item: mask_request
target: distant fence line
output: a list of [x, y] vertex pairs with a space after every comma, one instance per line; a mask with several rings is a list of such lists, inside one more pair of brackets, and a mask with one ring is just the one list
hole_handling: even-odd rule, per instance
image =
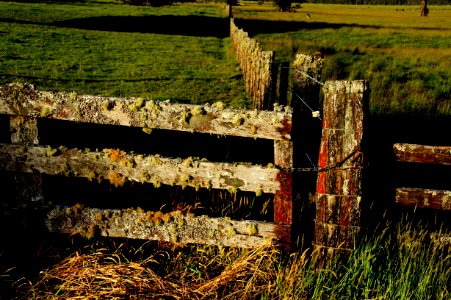
[[233, 18], [230, 18], [230, 35], [233, 45], [235, 51], [242, 70], [244, 83], [247, 93], [252, 100], [254, 109], [271, 109], [270, 104], [272, 95], [275, 93], [275, 72], [274, 68], [275, 60], [275, 51], [264, 51], [257, 42], [249, 37], [248, 33], [236, 26]]

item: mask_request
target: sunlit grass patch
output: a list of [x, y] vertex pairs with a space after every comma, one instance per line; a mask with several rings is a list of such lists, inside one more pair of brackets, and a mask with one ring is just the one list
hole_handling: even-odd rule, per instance
[[[63, 4], [0, 2], [0, 61], [0, 85], [16, 81], [34, 83], [39, 90], [75, 91], [80, 94], [87, 94], [129, 97], [142, 97], [158, 100], [170, 99], [179, 102], [200, 104], [219, 101], [235, 107], [246, 107], [249, 103], [244, 87], [239, 66], [233, 53], [228, 35], [228, 22], [223, 6], [216, 4], [198, 4], [174, 5], [155, 8], [151, 7], [139, 7], [110, 2], [74, 3]], [[178, 18], [185, 18], [185, 26], [177, 23]]]
[[450, 54], [451, 10], [446, 7], [431, 8], [431, 18], [420, 18], [414, 6], [378, 6], [356, 5], [304, 4], [294, 12], [276, 12], [269, 5], [258, 9], [249, 4], [237, 8], [236, 19], [250, 19], [260, 23], [271, 22], [270, 30], [265, 29], [259, 32], [259, 27], [251, 28], [253, 36], [265, 49], [275, 50], [278, 60], [291, 62], [297, 52], [309, 53], [322, 52], [325, 58], [321, 80], [353, 80], [364, 79], [369, 81], [371, 93], [370, 98], [370, 111], [374, 113], [390, 114], [405, 113], [425, 114], [430, 115], [450, 115], [451, 58]]

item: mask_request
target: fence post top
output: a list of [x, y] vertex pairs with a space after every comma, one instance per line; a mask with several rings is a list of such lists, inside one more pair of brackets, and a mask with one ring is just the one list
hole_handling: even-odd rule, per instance
[[328, 92], [335, 93], [344, 89], [347, 93], [361, 93], [365, 92], [368, 88], [369, 82], [366, 80], [355, 80], [351, 81], [343, 80], [336, 80], [332, 81], [326, 81], [324, 85], [323, 89]]

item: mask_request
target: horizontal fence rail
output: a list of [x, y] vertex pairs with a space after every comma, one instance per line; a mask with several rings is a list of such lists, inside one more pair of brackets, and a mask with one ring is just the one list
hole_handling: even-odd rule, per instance
[[127, 181], [150, 183], [156, 186], [161, 184], [187, 186], [198, 188], [205, 188], [226, 189], [272, 193], [281, 190], [280, 182], [277, 182], [281, 172], [273, 167], [265, 167], [253, 165], [243, 165], [227, 163], [214, 163], [190, 158], [183, 160], [160, 157], [159, 155], [135, 155], [116, 149], [104, 149], [104, 151], [89, 151], [76, 149], [54, 148], [47, 146], [28, 146], [0, 144], [0, 169], [10, 171], [16, 171], [29, 173], [38, 172], [42, 174], [89, 178], [89, 180], [109, 180], [112, 185], [121, 186]]
[[396, 188], [396, 203], [407, 206], [416, 206], [422, 208], [429, 208], [443, 210], [451, 210], [451, 191], [443, 190], [422, 189], [418, 188]]
[[219, 104], [209, 106], [178, 104], [135, 98], [122, 98], [81, 95], [74, 93], [67, 93], [39, 91], [29, 84], [11, 84], [0, 87], [0, 114], [29, 116], [89, 123], [141, 127], [145, 130], [160, 129], [205, 133], [277, 140], [291, 140], [292, 112], [290, 107], [280, 107], [276, 110], [272, 111], [232, 109], [225, 109]]
[[[436, 164], [445, 165], [451, 165], [451, 146], [435, 146], [401, 143], [397, 143], [393, 145], [393, 150], [397, 162], [412, 163]], [[426, 189], [407, 187], [396, 188], [396, 194], [395, 198], [397, 204], [405, 206], [415, 206], [421, 208], [428, 208], [442, 210], [451, 210], [451, 191], [447, 190], [442, 190]]]
[[[107, 181], [118, 188], [128, 182], [138, 182], [158, 187], [162, 184], [186, 187], [229, 190], [233, 193], [239, 191], [274, 194], [274, 222], [263, 222], [182, 215], [177, 211], [164, 214], [160, 212], [144, 212], [135, 209], [117, 210], [104, 210], [86, 207], [54, 207], [48, 214], [46, 222], [49, 231], [67, 233], [81, 233], [86, 236], [96, 233], [103, 236], [120, 237], [189, 243], [201, 243], [243, 247], [251, 247], [271, 243], [288, 247], [291, 241], [293, 205], [291, 171], [293, 167], [292, 108], [277, 105], [273, 111], [264, 111], [223, 108], [219, 103], [205, 106], [178, 104], [133, 98], [104, 97], [45, 91], [38, 91], [30, 84], [10, 84], [0, 87], [0, 114], [9, 115], [11, 138], [11, 144], [0, 144], [0, 171], [18, 172], [16, 178], [20, 178], [23, 198], [27, 200], [44, 200], [41, 175], [79, 177], [100, 182]], [[189, 157], [184, 159], [131, 153], [118, 149], [89, 150], [71, 149], [61, 146], [56, 148], [39, 144], [38, 123], [40, 119], [52, 119], [95, 124], [140, 127], [147, 133], [154, 129], [204, 133], [226, 136], [269, 139], [274, 140], [274, 163], [267, 166], [245, 163], [210, 162], [206, 160]]]
[[451, 146], [433, 146], [413, 144], [399, 143], [393, 144], [393, 147], [395, 156], [397, 161], [401, 162], [424, 163], [436, 164], [451, 165]]
[[205, 216], [196, 216], [176, 211], [166, 213], [133, 209], [112, 210], [93, 208], [87, 208], [77, 205], [72, 207], [57, 207], [50, 211], [46, 222], [47, 228], [52, 232], [60, 232], [72, 234], [76, 232], [87, 238], [95, 236], [152, 240], [186, 244], [191, 243], [249, 248], [272, 244], [275, 237], [276, 227], [273, 223], [243, 220], [245, 221], [238, 221], [227, 218], [212, 218]]

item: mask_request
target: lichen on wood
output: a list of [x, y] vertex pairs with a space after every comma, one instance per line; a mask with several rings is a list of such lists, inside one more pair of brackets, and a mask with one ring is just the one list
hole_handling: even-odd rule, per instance
[[315, 247], [326, 248], [323, 252], [327, 255], [335, 253], [339, 249], [352, 250], [356, 235], [360, 232], [362, 189], [362, 174], [364, 135], [364, 118], [368, 103], [368, 88], [366, 81], [334, 81], [327, 82], [323, 88], [324, 98], [322, 126], [322, 136], [318, 164], [319, 170], [317, 183], [315, 230]]
[[49, 231], [71, 234], [79, 234], [89, 239], [95, 233], [101, 236], [163, 241], [188, 244], [192, 243], [240, 247], [247, 248], [271, 244], [276, 242], [274, 225], [271, 223], [247, 220], [243, 221], [238, 221], [227, 218], [210, 218], [206, 216], [199, 216], [185, 215], [178, 211], [164, 213], [159, 211], [143, 211], [142, 209], [104, 210], [96, 208], [87, 208], [77, 204], [73, 208], [58, 207], [53, 209], [47, 214], [46, 224]]
[[401, 143], [395, 143], [393, 146], [394, 153], [397, 161], [401, 162], [424, 163], [436, 164], [451, 165], [451, 146], [442, 146], [424, 145]]
[[[148, 132], [152, 129], [163, 129], [237, 136], [282, 140], [291, 140], [291, 130], [292, 116], [290, 111], [262, 111], [256, 112], [241, 109], [221, 108], [213, 105], [207, 106], [168, 103], [163, 101], [146, 100], [141, 98], [122, 98], [81, 95], [74, 97], [72, 93], [66, 93], [35, 90], [31, 84], [8, 84], [0, 87], [0, 114], [17, 115], [90, 123], [139, 127]], [[281, 122], [277, 124], [271, 124], [271, 120], [275, 118]]]
[[34, 172], [51, 175], [74, 176], [91, 179], [108, 179], [113, 186], [120, 187], [128, 181], [154, 184], [158, 188], [160, 184], [188, 186], [196, 188], [204, 188], [229, 189], [245, 191], [252, 191], [261, 190], [266, 193], [274, 193], [282, 188], [278, 178], [280, 170], [274, 168], [255, 165], [223, 163], [216, 163], [192, 158], [188, 161], [183, 161], [179, 159], [165, 158], [158, 155], [140, 155], [132, 154], [116, 149], [104, 149], [104, 151], [93, 151], [74, 149], [53, 149], [47, 146], [26, 146], [0, 144], [0, 169], [4, 170], [29, 173]]

